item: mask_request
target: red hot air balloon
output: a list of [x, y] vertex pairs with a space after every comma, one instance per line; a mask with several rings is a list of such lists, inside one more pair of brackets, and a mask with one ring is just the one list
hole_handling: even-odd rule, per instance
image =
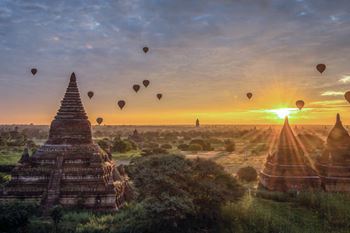
[[350, 103], [350, 91], [348, 91], [344, 94], [344, 98]]
[[324, 64], [318, 64], [316, 67], [316, 68], [321, 74], [325, 71], [326, 67], [326, 65]]
[[37, 73], [37, 69], [35, 68], [33, 68], [32, 67], [31, 72], [33, 76]]
[[159, 93], [156, 95], [159, 100], [161, 99], [163, 95], [160, 93]]
[[94, 96], [94, 92], [93, 91], [89, 91], [87, 94], [90, 99]]
[[143, 85], [147, 88], [149, 86], [150, 82], [149, 80], [143, 80]]
[[296, 105], [299, 109], [300, 111], [304, 106], [305, 104], [303, 100], [298, 100], [297, 102], [296, 100]]
[[124, 100], [119, 100], [117, 104], [118, 104], [119, 108], [122, 110], [124, 107], [126, 103]]
[[100, 126], [103, 121], [103, 118], [99, 117], [96, 119], [96, 121]]
[[143, 52], [146, 53], [150, 50], [149, 49], [148, 47], [143, 47]]
[[248, 99], [251, 99], [253, 95], [252, 93], [248, 92], [246, 95]]
[[136, 93], [139, 91], [140, 87], [140, 85], [136, 84], [132, 86], [134, 87], [133, 88]]

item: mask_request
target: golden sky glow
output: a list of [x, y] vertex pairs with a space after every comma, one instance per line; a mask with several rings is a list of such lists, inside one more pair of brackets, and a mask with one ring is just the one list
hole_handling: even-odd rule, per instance
[[[83, 102], [90, 120], [94, 123], [97, 117], [104, 117], [104, 124], [193, 124], [197, 118], [204, 124], [282, 124], [284, 115], [289, 115], [292, 124], [333, 124], [336, 113], [341, 113], [344, 124], [350, 124], [350, 106], [344, 99], [343, 94], [350, 89], [350, 33], [348, 29], [350, 13], [343, 10], [350, 8], [350, 1], [335, 2], [325, 0], [313, 1], [211, 1], [207, 0], [181, 1], [123, 1], [102, 0], [92, 4], [76, 4], [72, 1], [64, 0], [59, 4], [54, 1], [34, 1], [6, 1], [1, 5], [0, 16], [0, 124], [24, 123], [49, 124], [55, 115], [65, 91], [71, 71], [76, 73]], [[132, 85], [141, 84], [144, 79], [152, 81], [148, 88], [142, 87], [137, 94], [132, 90]], [[306, 103], [302, 111], [295, 111], [295, 102], [301, 98]], [[321, 75], [314, 67], [319, 63], [326, 63], [327, 70]], [[127, 103], [123, 111], [119, 110], [116, 103], [123, 98]], [[92, 100], [85, 95], [90, 90], [96, 92]], [[34, 78], [30, 72], [31, 67], [39, 68]], [[149, 53], [144, 54], [141, 48], [146, 45], [150, 47]], [[155, 97], [158, 92], [164, 94], [161, 102]], [[254, 93], [250, 101], [246, 96], [247, 92]]]

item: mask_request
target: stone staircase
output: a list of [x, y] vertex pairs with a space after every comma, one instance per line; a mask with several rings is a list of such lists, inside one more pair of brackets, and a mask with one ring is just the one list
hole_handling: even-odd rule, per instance
[[58, 156], [56, 162], [56, 167], [51, 173], [48, 188], [44, 202], [44, 210], [48, 210], [52, 208], [57, 201], [59, 197], [60, 191], [60, 184], [62, 176], [63, 171], [62, 167], [63, 161], [63, 156]]

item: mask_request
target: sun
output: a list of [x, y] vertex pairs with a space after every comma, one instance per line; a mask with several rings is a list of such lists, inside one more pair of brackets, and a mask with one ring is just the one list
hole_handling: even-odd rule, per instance
[[279, 109], [275, 109], [271, 111], [274, 112], [277, 116], [278, 118], [283, 119], [284, 119], [284, 118], [289, 116], [291, 112], [291, 109], [286, 108], [283, 108]]

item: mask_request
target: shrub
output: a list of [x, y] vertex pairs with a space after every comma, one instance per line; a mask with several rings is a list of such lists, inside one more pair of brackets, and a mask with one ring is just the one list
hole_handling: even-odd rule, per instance
[[18, 232], [18, 229], [23, 228], [27, 226], [29, 222], [29, 217], [39, 215], [40, 213], [38, 206], [38, 205], [30, 203], [14, 202], [16, 203], [8, 203], [0, 205], [0, 232]]
[[231, 142], [225, 145], [225, 149], [227, 152], [231, 152], [235, 151], [235, 143], [233, 142]]
[[195, 152], [203, 150], [202, 146], [199, 144], [190, 144], [188, 148], [189, 151]]
[[182, 151], [188, 151], [189, 147], [189, 145], [185, 144], [180, 144], [179, 146], [178, 144], [178, 149]]
[[210, 142], [202, 140], [203, 139], [193, 139], [195, 140], [191, 140], [190, 145], [191, 147], [191, 144], [199, 144], [202, 148], [202, 150], [207, 151], [208, 151], [212, 150]]
[[250, 166], [245, 167], [241, 168], [240, 168], [237, 173], [237, 177], [241, 180], [248, 182], [256, 181], [257, 179], [257, 174], [258, 176], [256, 169]]
[[160, 146], [162, 147], [160, 148], [165, 149], [172, 149], [172, 146], [169, 144], [164, 144]]

